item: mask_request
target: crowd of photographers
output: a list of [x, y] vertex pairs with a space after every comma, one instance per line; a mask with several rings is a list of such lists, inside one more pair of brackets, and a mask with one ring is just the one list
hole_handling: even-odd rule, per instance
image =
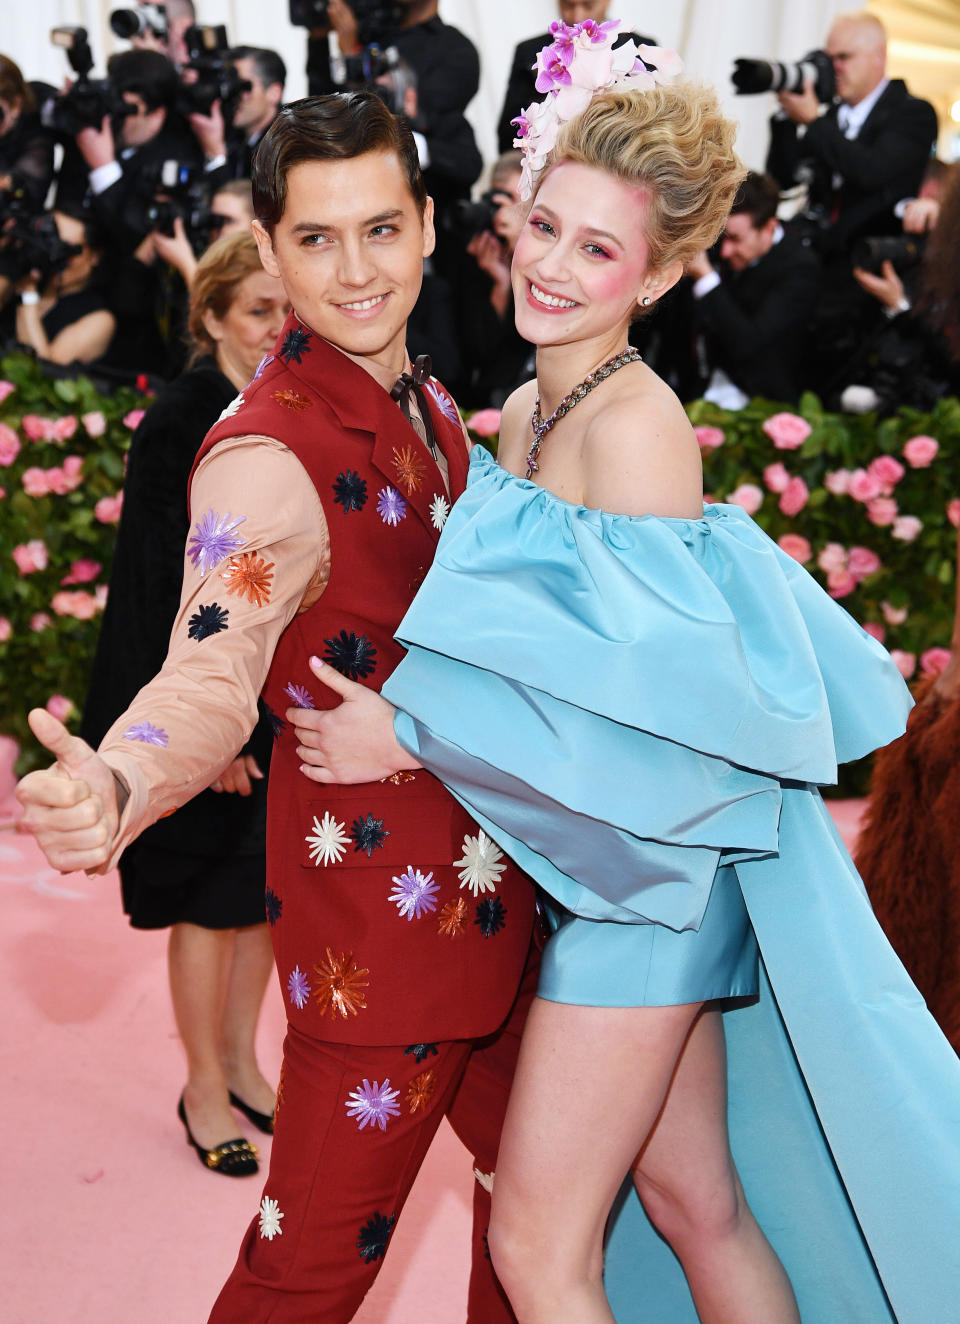
[[[687, 400], [706, 396], [735, 409], [755, 395], [792, 403], [811, 388], [832, 408], [892, 410], [904, 402], [923, 409], [960, 389], [960, 171], [935, 159], [937, 121], [932, 107], [886, 76], [886, 39], [878, 19], [858, 12], [838, 17], [820, 49], [793, 66], [753, 58], [737, 60], [733, 78], [738, 93], [776, 92], [766, 173], [747, 176], [717, 246], [691, 262], [681, 283], [630, 334], [647, 360]], [[114, 10], [110, 25], [131, 47], [109, 58], [105, 78], [92, 77], [94, 59], [83, 28], [55, 29], [73, 74], [65, 91], [25, 79], [14, 61], [0, 54], [0, 339], [26, 347], [57, 371], [85, 369], [104, 381], [170, 379], [182, 369], [189, 288], [198, 257], [215, 239], [251, 220], [250, 172], [256, 145], [284, 100], [285, 62], [272, 50], [229, 44], [225, 28], [198, 25], [191, 0]], [[514, 331], [509, 259], [524, 214], [510, 120], [536, 96], [534, 58], [551, 34], [535, 34], [516, 47], [498, 125], [501, 154], [477, 197], [484, 166], [464, 110], [479, 86], [480, 61], [472, 42], [438, 16], [438, 0], [289, 0], [291, 22], [304, 28], [309, 92], [371, 87], [411, 123], [438, 218], [438, 242], [410, 328], [410, 352], [431, 352], [435, 370], [468, 409], [496, 405], [533, 371], [533, 350]], [[557, 0], [558, 17], [568, 23], [611, 18], [609, 0]], [[618, 40], [653, 41], [648, 35], [624, 31]]]

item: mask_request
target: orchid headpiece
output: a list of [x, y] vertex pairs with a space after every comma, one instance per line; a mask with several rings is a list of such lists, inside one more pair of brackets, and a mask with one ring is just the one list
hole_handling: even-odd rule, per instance
[[584, 110], [594, 95], [615, 87], [649, 91], [659, 84], [672, 82], [682, 70], [682, 61], [676, 52], [628, 41], [613, 49], [619, 20], [598, 23], [593, 19], [571, 26], [555, 20], [549, 30], [554, 41], [539, 52], [535, 66], [537, 91], [548, 94], [542, 101], [533, 103], [511, 122], [518, 127], [514, 145], [524, 153], [519, 193], [525, 199], [531, 195], [536, 174], [541, 170], [563, 124]]

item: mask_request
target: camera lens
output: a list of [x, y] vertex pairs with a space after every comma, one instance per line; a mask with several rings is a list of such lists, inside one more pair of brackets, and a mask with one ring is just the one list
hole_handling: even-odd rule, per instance
[[120, 38], [127, 40], [141, 33], [145, 26], [139, 14], [134, 9], [119, 9], [111, 12], [109, 18], [111, 30]]

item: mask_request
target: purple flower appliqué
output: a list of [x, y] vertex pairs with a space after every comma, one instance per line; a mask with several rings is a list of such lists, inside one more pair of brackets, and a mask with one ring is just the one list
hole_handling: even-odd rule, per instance
[[296, 707], [308, 709], [315, 709], [316, 705], [312, 697], [309, 692], [304, 686], [290, 682], [284, 688], [284, 692], [291, 700]]
[[225, 515], [209, 510], [198, 521], [194, 532], [188, 542], [187, 553], [194, 567], [203, 575], [245, 545], [245, 540], [237, 536], [234, 531], [245, 520], [243, 516], [232, 518], [230, 512]]
[[397, 904], [399, 916], [405, 916], [409, 922], [437, 909], [435, 894], [440, 890], [439, 884], [434, 881], [432, 872], [425, 875], [418, 869], [409, 864], [407, 870], [399, 876], [393, 876], [394, 887], [391, 891], [389, 899]]
[[288, 979], [287, 986], [290, 1001], [299, 1011], [307, 1004], [311, 991], [311, 987], [305, 974], [300, 970], [299, 966], [295, 966]]
[[390, 1081], [388, 1077], [381, 1086], [376, 1080], [372, 1084], [365, 1078], [360, 1086], [349, 1094], [346, 1103], [347, 1115], [359, 1119], [358, 1130], [362, 1130], [368, 1125], [376, 1125], [385, 1132], [388, 1118], [400, 1115], [400, 1109], [395, 1102], [399, 1094], [399, 1090], [390, 1089]]
[[427, 385], [427, 389], [434, 400], [443, 416], [460, 428], [460, 418], [456, 406], [451, 398], [431, 380]]
[[123, 734], [124, 739], [165, 747], [169, 745], [169, 737], [163, 729], [147, 721], [141, 721], [130, 726]]
[[378, 512], [383, 522], [394, 527], [407, 516], [407, 503], [396, 488], [389, 486], [384, 488], [379, 492], [377, 506]]
[[271, 354], [266, 354], [261, 360], [254, 375], [253, 381], [258, 380], [266, 369], [274, 360], [275, 356]]

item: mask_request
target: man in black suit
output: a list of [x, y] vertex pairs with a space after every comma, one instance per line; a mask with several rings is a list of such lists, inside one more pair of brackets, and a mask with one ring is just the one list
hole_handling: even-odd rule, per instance
[[776, 216], [780, 193], [774, 180], [751, 172], [739, 189], [719, 246], [723, 272], [715, 270], [707, 254], [702, 252], [688, 265], [687, 274], [694, 279], [693, 294], [697, 327], [702, 336], [711, 374], [705, 390], [720, 403], [742, 403], [729, 389], [730, 385], [747, 398], [758, 396], [794, 403], [802, 390], [801, 362], [805, 325], [819, 293], [819, 262], [813, 251], [783, 229]]
[[[538, 52], [552, 40], [551, 34], [547, 32], [521, 42], [515, 49], [506, 92], [498, 124], [498, 143], [501, 154], [513, 146], [516, 130], [511, 121], [533, 101], [541, 98], [535, 87], [536, 74], [534, 68]], [[610, 5], [609, 0], [557, 0], [560, 20], [570, 26], [589, 19], [599, 22], [607, 21]], [[617, 34], [615, 46], [633, 38], [638, 44], [655, 45], [654, 39], [624, 30]]]

